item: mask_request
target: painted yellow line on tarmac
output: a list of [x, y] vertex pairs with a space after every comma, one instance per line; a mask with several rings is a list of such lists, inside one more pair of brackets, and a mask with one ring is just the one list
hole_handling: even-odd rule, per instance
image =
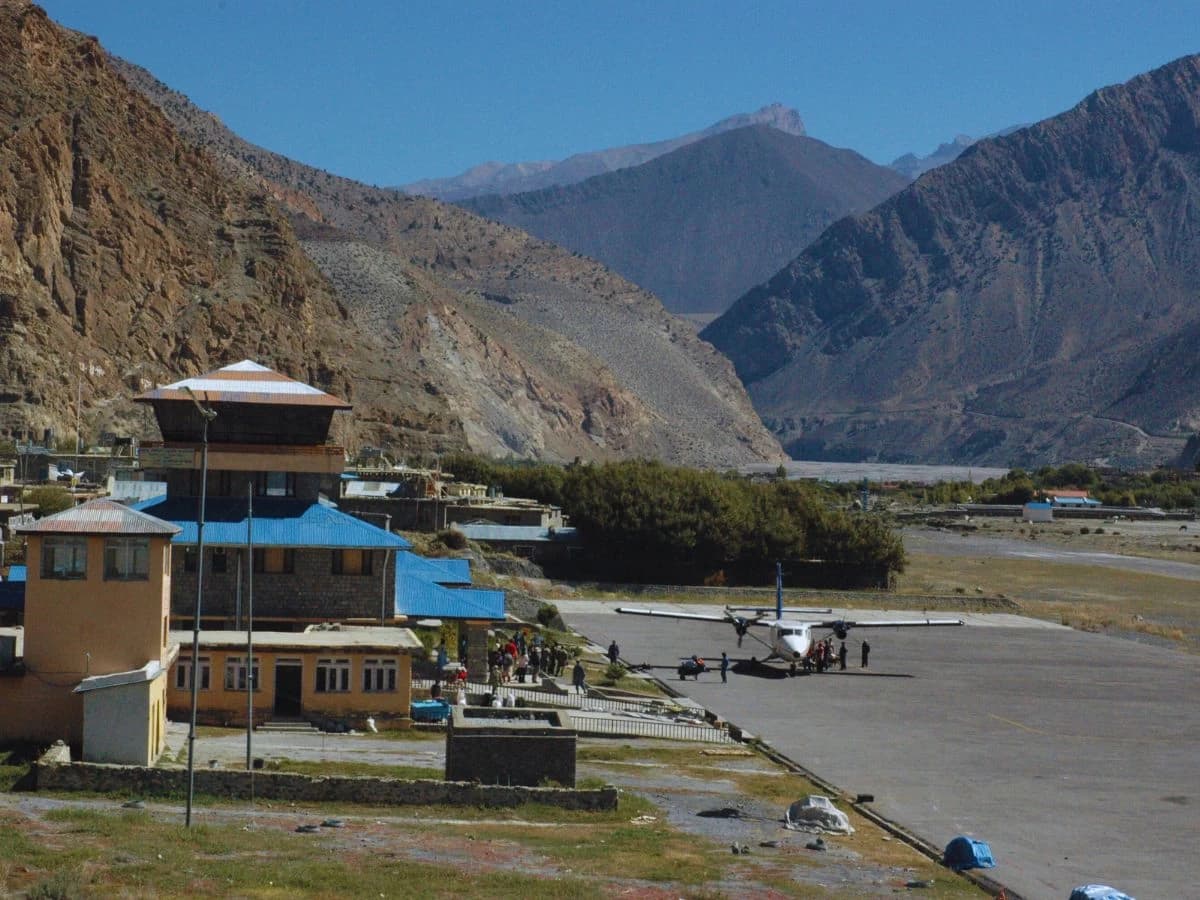
[[989, 713], [990, 717], [1030, 733], [1046, 736], [1050, 736], [1048, 732], [1024, 724], [1016, 721], [999, 716], [995, 714]]

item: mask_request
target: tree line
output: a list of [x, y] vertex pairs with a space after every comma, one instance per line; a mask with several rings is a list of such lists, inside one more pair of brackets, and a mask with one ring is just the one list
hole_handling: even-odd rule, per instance
[[644, 460], [568, 466], [486, 460], [475, 456], [460, 455], [442, 459], [442, 467], [461, 481], [498, 487], [507, 495], [530, 498], [562, 508], [588, 550], [580, 564], [603, 574], [606, 580], [687, 583], [771, 583], [776, 562], [819, 561], [835, 566], [873, 566], [901, 572], [904, 564], [903, 542], [887, 523], [877, 517], [836, 508], [838, 497], [818, 486], [799, 482], [754, 483], [736, 474], [687, 469]]

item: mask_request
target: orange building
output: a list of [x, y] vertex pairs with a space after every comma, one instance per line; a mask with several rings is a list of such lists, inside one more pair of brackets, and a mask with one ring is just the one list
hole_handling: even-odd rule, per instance
[[19, 528], [29, 541], [22, 657], [0, 684], [0, 740], [46, 742], [62, 739], [81, 750], [82, 758], [92, 761], [150, 764], [164, 748], [167, 672], [177, 649], [169, 641], [171, 542], [179, 527], [101, 498]]
[[[410, 723], [412, 654], [425, 652], [422, 644], [409, 629], [391, 627], [315, 626], [301, 632], [253, 632], [251, 667], [247, 670], [247, 634], [243, 631], [203, 631], [200, 636], [197, 720], [218, 725], [245, 725], [250, 712], [246, 691], [248, 682], [254, 685], [254, 720], [257, 725], [273, 719], [302, 718], [328, 728], [362, 728], [370, 717], [381, 729]], [[193, 671], [190, 632], [172, 632], [172, 640], [184, 646], [172, 672], [167, 695], [168, 708], [173, 718], [186, 718], [190, 712]]]

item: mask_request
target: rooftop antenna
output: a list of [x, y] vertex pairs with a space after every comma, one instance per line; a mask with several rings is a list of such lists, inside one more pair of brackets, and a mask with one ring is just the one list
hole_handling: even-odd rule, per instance
[[187, 784], [185, 826], [191, 828], [194, 794], [194, 764], [199, 680], [198, 676], [199, 660], [199, 643], [202, 603], [204, 559], [203, 531], [204, 527], [208, 465], [208, 425], [217, 415], [215, 411], [201, 403], [190, 388], [186, 384], [183, 388], [202, 418], [202, 470], [201, 487], [197, 515], [197, 565], [191, 664], [191, 696], [190, 723], [188, 739]]

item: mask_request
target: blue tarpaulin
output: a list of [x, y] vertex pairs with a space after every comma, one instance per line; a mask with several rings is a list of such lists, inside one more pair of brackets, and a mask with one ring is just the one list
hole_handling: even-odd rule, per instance
[[1135, 900], [1131, 896], [1106, 885], [1096, 884], [1089, 884], [1074, 888], [1068, 900]]
[[991, 868], [996, 866], [990, 848], [987, 843], [964, 836], [958, 836], [948, 843], [944, 851], [943, 864], [952, 870], [959, 871], [974, 868]]

